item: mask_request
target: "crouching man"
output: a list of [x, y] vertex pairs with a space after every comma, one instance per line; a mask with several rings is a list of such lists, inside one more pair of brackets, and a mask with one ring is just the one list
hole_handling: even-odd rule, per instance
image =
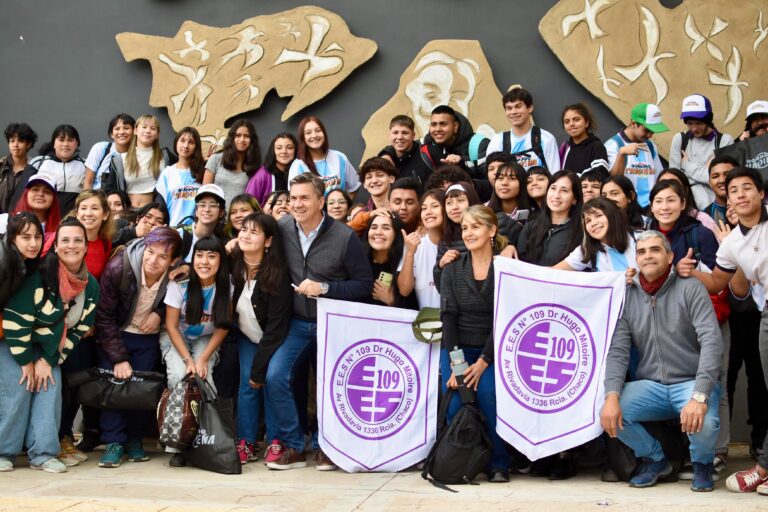
[[[719, 426], [718, 403], [721, 391], [719, 380], [722, 341], [714, 309], [704, 286], [692, 279], [680, 279], [672, 269], [673, 254], [667, 239], [658, 231], [645, 231], [637, 236], [636, 256], [640, 272], [627, 289], [624, 308], [615, 330], [607, 357], [605, 383], [605, 401], [601, 414], [601, 423], [605, 431], [631, 448], [642, 462], [629, 484], [633, 487], [650, 487], [673, 470], [660, 445], [639, 422], [680, 418], [681, 428], [689, 437], [694, 473], [691, 489], [695, 491], [711, 491], [713, 487], [713, 462]], [[636, 347], [639, 357], [635, 381], [625, 382], [632, 345]]]

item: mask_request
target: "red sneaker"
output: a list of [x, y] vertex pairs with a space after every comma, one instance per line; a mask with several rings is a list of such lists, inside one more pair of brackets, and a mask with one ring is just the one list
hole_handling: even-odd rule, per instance
[[266, 448], [264, 456], [265, 464], [272, 463], [278, 461], [281, 457], [284, 451], [284, 447], [282, 443], [278, 440], [273, 440], [271, 444]]
[[731, 491], [740, 493], [755, 492], [759, 486], [768, 482], [768, 477], [761, 477], [758, 471], [758, 465], [753, 468], [735, 473], [726, 479], [726, 487]]
[[266, 466], [271, 469], [284, 470], [307, 467], [307, 460], [305, 454], [299, 452], [295, 449], [291, 448], [283, 448], [282, 453], [279, 459], [275, 461], [266, 463]]
[[237, 445], [237, 450], [238, 454], [241, 464], [245, 464], [248, 462], [252, 462], [257, 460], [257, 456], [255, 453], [255, 447], [254, 443], [247, 443], [245, 439], [241, 439]]

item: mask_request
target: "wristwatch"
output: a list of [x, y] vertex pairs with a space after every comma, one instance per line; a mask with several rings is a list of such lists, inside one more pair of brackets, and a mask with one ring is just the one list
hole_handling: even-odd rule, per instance
[[320, 285], [321, 291], [321, 295], [325, 295], [328, 293], [329, 289], [329, 284], [326, 282], [321, 282]]
[[699, 403], [705, 404], [707, 401], [707, 395], [701, 392], [694, 392], [692, 395], [692, 399]]

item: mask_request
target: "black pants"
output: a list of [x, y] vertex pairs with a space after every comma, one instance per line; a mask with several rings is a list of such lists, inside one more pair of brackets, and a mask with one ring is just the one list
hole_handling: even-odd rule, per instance
[[747, 400], [748, 422], [752, 427], [751, 436], [752, 446], [756, 448], [762, 447], [768, 426], [768, 391], [766, 387], [759, 349], [759, 331], [761, 319], [761, 313], [756, 310], [748, 312], [742, 312], [732, 311], [729, 320], [731, 332], [731, 343], [727, 381], [727, 388], [731, 417], [737, 380], [741, 367], [745, 366], [747, 381]]
[[[95, 337], [81, 338], [81, 340], [69, 354], [67, 358], [61, 366], [63, 383], [62, 390], [62, 408], [59, 435], [60, 440], [63, 436], [73, 437], [73, 424], [80, 404], [76, 389], [69, 386], [67, 375], [98, 366], [97, 350]], [[99, 431], [100, 421], [100, 411], [94, 408], [83, 406], [83, 430]]]

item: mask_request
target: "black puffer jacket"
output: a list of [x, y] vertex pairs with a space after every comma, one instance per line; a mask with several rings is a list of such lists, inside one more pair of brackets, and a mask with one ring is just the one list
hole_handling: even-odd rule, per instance
[[26, 264], [22, 256], [15, 247], [4, 238], [0, 240], [0, 313], [4, 310], [8, 301], [21, 287], [27, 274]]
[[442, 145], [435, 142], [430, 134], [424, 136], [422, 150], [426, 149], [430, 155], [425, 161], [434, 168], [440, 167], [442, 159], [451, 154], [459, 155], [462, 159], [462, 167], [469, 170], [465, 162], [469, 161], [469, 144], [474, 134], [474, 130], [469, 120], [462, 114], [455, 112], [459, 121], [459, 130], [454, 140], [449, 145]]

